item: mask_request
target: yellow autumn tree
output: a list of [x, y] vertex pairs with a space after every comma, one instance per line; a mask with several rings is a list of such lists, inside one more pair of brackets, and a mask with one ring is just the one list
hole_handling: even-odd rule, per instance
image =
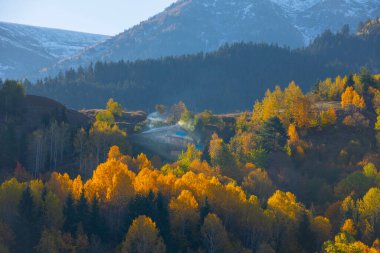
[[243, 188], [247, 193], [256, 195], [257, 196], [261, 199], [267, 201], [268, 197], [272, 195], [275, 189], [273, 184], [266, 171], [262, 169], [259, 168], [250, 172], [248, 176], [243, 179], [242, 186]]
[[177, 198], [174, 198], [170, 201], [169, 206], [171, 222], [172, 226], [173, 236], [179, 243], [180, 247], [184, 250], [189, 247], [189, 235], [193, 237], [199, 220], [198, 203], [191, 192], [187, 190], [183, 190]]
[[[93, 177], [85, 183], [84, 188], [86, 197], [90, 202], [95, 197], [102, 202], [109, 202], [120, 205], [125, 204], [130, 198], [134, 196], [134, 189], [133, 185], [135, 177], [135, 174], [129, 170], [127, 165], [120, 160], [116, 160], [112, 154], [107, 155], [111, 158], [106, 161], [106, 162], [99, 165], [93, 173]], [[111, 152], [115, 152], [115, 149], [111, 149]], [[118, 202], [118, 200], [122, 200], [122, 202]]]
[[74, 199], [79, 200], [81, 195], [83, 191], [83, 183], [80, 175], [79, 175], [73, 180], [72, 187], [72, 195]]
[[280, 87], [276, 86], [274, 91], [272, 92], [268, 89], [263, 100], [262, 101], [262, 117], [263, 121], [265, 121], [275, 116], [279, 116], [280, 114], [280, 109], [283, 108], [283, 94]]
[[0, 216], [1, 220], [11, 220], [17, 216], [17, 208], [23, 192], [27, 186], [26, 183], [21, 183], [19, 182], [14, 178], [11, 179], [2, 183], [0, 187]]
[[337, 120], [337, 117], [335, 109], [332, 107], [330, 107], [330, 108], [326, 110], [322, 110], [319, 115], [320, 125], [323, 127], [329, 126], [331, 125], [335, 125]]
[[328, 78], [318, 84], [318, 94], [321, 99], [326, 100], [334, 100], [339, 99], [342, 93], [343, 93], [348, 81], [348, 77], [346, 76], [342, 77], [338, 75], [333, 82], [332, 78]]
[[332, 233], [332, 227], [328, 218], [322, 216], [318, 216], [314, 218], [313, 219], [311, 223], [311, 229], [313, 232], [315, 236], [317, 246], [320, 247], [323, 243], [324, 242], [330, 238]]
[[296, 128], [295, 123], [294, 125], [293, 123], [289, 125], [288, 130], [288, 137], [289, 135], [288, 143], [291, 144], [295, 144], [299, 142], [299, 138]]
[[156, 194], [160, 192], [166, 196], [170, 196], [172, 193], [174, 185], [177, 179], [174, 174], [170, 173], [166, 174], [166, 175], [157, 170], [152, 170], [145, 168], [140, 171], [136, 177], [134, 181], [134, 185], [136, 193], [147, 196], [149, 193], [151, 191]]
[[294, 107], [291, 108], [291, 114], [297, 127], [302, 128], [307, 128], [311, 126], [313, 118], [315, 118], [315, 115], [313, 114], [312, 105], [310, 101], [307, 97], [301, 97], [297, 99], [296, 99]]
[[356, 108], [362, 109], [365, 107], [365, 103], [364, 98], [359, 95], [354, 89], [353, 87], [347, 87], [344, 93], [342, 94], [341, 99], [341, 104], [343, 109], [347, 109]]
[[355, 225], [354, 221], [351, 219], [346, 219], [342, 227], [341, 228], [341, 232], [342, 232], [346, 233], [354, 238], [355, 238], [358, 232]]
[[296, 199], [295, 195], [289, 192], [283, 192], [278, 190], [267, 200], [268, 209], [272, 211], [275, 217], [274, 228], [274, 239], [277, 249], [279, 245], [290, 252], [294, 252], [297, 248], [295, 234], [296, 229], [298, 228], [298, 224], [301, 219], [302, 214], [306, 213], [306, 211], [302, 204], [298, 203]]
[[223, 253], [234, 252], [230, 241], [227, 233], [221, 221], [216, 214], [211, 213], [206, 216], [203, 226], [201, 228], [201, 232], [203, 244], [208, 253]]
[[117, 146], [115, 145], [111, 147], [108, 153], [107, 159], [110, 160], [112, 159], [119, 160], [122, 158], [122, 153], [120, 152], [120, 148]]
[[72, 191], [73, 180], [71, 180], [69, 175], [66, 173], [62, 174], [55, 172], [53, 172], [50, 177], [49, 181], [46, 184], [46, 188], [51, 191], [55, 193], [61, 200], [61, 201], [65, 201], [69, 193], [73, 192]]
[[126, 206], [131, 198], [135, 195], [135, 192], [133, 184], [133, 180], [130, 176], [129, 174], [124, 171], [121, 170], [114, 174], [112, 178], [111, 184], [108, 186], [106, 194], [106, 201], [108, 201], [115, 205]]
[[301, 204], [296, 201], [296, 199], [295, 195], [290, 192], [284, 192], [277, 190], [268, 200], [268, 208], [273, 210], [280, 215], [281, 215], [285, 216], [294, 221], [297, 221], [304, 209], [304, 208]]
[[354, 105], [356, 108], [363, 109], [365, 108], [365, 103], [364, 98], [357, 93], [355, 95], [355, 92], [352, 100], [353, 107]]
[[257, 129], [264, 123], [263, 112], [263, 105], [260, 101], [256, 100], [254, 105], [253, 108], [252, 114], [251, 123], [253, 129]]
[[121, 248], [121, 253], [166, 253], [166, 247], [162, 239], [159, 235], [159, 232], [155, 224], [152, 219], [144, 215], [143, 215], [136, 218], [129, 229]]
[[119, 103], [115, 101], [112, 98], [108, 100], [107, 105], [107, 110], [115, 116], [117, 117], [121, 117], [123, 112], [123, 108], [122, 107]]
[[[286, 125], [290, 124], [290, 119], [294, 118], [294, 115], [297, 114], [297, 110], [300, 110], [299, 105], [302, 104], [302, 99], [303, 101], [304, 96], [300, 87], [296, 85], [294, 81], [292, 81], [284, 91], [283, 94], [284, 106], [283, 111], [280, 117], [283, 123]], [[295, 119], [296, 122], [300, 119]]]

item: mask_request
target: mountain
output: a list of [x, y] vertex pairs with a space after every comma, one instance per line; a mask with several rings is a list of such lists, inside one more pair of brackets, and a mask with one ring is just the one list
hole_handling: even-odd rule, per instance
[[50, 97], [59, 101], [72, 108], [98, 108], [106, 103], [109, 98], [113, 98], [122, 103], [126, 108], [134, 110], [141, 109], [148, 111], [153, 109], [156, 104], [163, 104], [169, 106], [181, 100], [192, 110], [199, 111], [210, 109], [215, 112], [227, 112], [250, 109], [254, 101], [260, 97], [269, 88], [273, 89], [275, 85], [286, 86], [292, 79], [306, 91], [310, 90], [317, 81], [340, 74], [348, 74], [359, 70], [363, 65], [375, 73], [380, 73], [380, 36], [375, 33], [360, 35], [349, 34], [346, 29], [338, 33], [327, 31], [315, 39], [308, 47], [293, 50], [274, 45], [241, 43], [225, 46], [216, 51], [204, 54], [200, 53], [192, 55], [135, 61], [105, 62], [97, 62], [85, 68], [81, 67], [76, 70], [72, 69], [28, 87], [28, 93]]
[[215, 50], [226, 43], [241, 42], [263, 42], [289, 46], [293, 48], [304, 46], [308, 44], [319, 34], [328, 29], [334, 32], [340, 30], [344, 24], [349, 24], [354, 31], [360, 22], [380, 15], [380, 0], [254, 0], [241, 0], [237, 1], [225, 0], [179, 0], [161, 13], [118, 35], [69, 59], [58, 64], [50, 70], [53, 74], [62, 69], [87, 65], [91, 62], [102, 61], [134, 60], [195, 53], [202, 51], [206, 52]]
[[107, 36], [67, 31], [63, 30], [37, 27], [10, 23], [0, 22], [0, 78], [22, 78], [26, 77], [31, 73], [37, 71], [58, 61], [78, 53], [88, 47], [104, 41], [108, 38]]
[[[295, 15], [288, 14], [292, 23], [298, 30], [302, 32], [305, 43], [308, 43], [320, 33], [327, 29], [334, 31], [338, 31], [343, 25], [348, 24], [353, 32], [356, 32], [361, 22], [380, 16], [380, 0], [325, 0], [323, 1], [317, 1], [308, 8], [299, 12], [295, 12]], [[292, 13], [289, 10], [288, 13]]]

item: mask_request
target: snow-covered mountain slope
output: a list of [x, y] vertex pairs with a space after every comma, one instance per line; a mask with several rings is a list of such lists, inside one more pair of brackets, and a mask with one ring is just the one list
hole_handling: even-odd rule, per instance
[[318, 3], [321, 0], [271, 0], [271, 1], [279, 6], [289, 15], [295, 15], [298, 13], [306, 10]]
[[60, 60], [76, 54], [88, 47], [95, 45], [106, 40], [108, 36], [90, 34], [54, 29], [36, 27], [9, 23], [0, 22], [0, 78], [22, 78], [42, 68], [50, 65]]
[[303, 45], [303, 38], [301, 33], [288, 22], [281, 8], [268, 0], [179, 0], [164, 11], [132, 28], [95, 47], [89, 49], [78, 55], [58, 64], [53, 70], [62, 69], [73, 66], [84, 65], [98, 60], [115, 61], [123, 59], [133, 60], [137, 59], [158, 58], [164, 56], [170, 56], [194, 53], [214, 50], [227, 43], [246, 41], [267, 42], [297, 47]]
[[58, 70], [83, 65], [100, 60], [110, 61], [143, 59], [194, 53], [198, 52], [215, 50], [223, 44], [243, 41], [248, 42], [260, 42], [275, 43], [292, 47], [299, 47], [307, 45], [314, 38], [327, 29], [334, 31], [340, 30], [344, 24], [349, 24], [354, 32], [360, 21], [364, 21], [370, 18], [380, 16], [380, 0], [179, 0], [164, 11], [144, 22], [94, 47], [90, 48], [75, 56], [63, 61], [49, 69], [49, 73], [57, 73]]
[[290, 17], [290, 21], [303, 35], [305, 44], [307, 44], [319, 34], [328, 29], [332, 31], [337, 31], [341, 29], [343, 25], [347, 24], [350, 26], [351, 32], [356, 32], [360, 23], [380, 16], [380, 0], [324, 0], [322, 1], [317, 1], [308, 8], [300, 12], [296, 16]]

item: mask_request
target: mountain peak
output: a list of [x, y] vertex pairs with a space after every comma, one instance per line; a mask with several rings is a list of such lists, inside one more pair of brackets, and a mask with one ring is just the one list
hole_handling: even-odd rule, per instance
[[343, 25], [350, 24], [351, 30], [355, 30], [360, 22], [380, 16], [380, 0], [179, 0], [168, 7], [162, 12], [104, 42], [86, 49], [78, 54], [60, 61], [55, 66], [47, 68], [48, 74], [54, 75], [57, 71], [73, 67], [86, 66], [91, 62], [104, 61], [135, 60], [213, 51], [227, 43], [247, 42], [260, 43], [272, 43], [293, 48], [306, 46], [317, 36], [328, 29], [334, 32], [339, 31]]

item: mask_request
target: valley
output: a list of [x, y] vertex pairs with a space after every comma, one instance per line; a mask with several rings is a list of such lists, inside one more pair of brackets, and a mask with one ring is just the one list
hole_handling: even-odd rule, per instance
[[[77, 2], [36, 0], [28, 11], [12, 12], [15, 17], [35, 20], [62, 21], [65, 27], [75, 19], [74, 28], [96, 30], [132, 20], [138, 23], [114, 36], [107, 36], [0, 22], [0, 253], [345, 253], [379, 253], [380, 247], [380, 1], [364, 0], [179, 0], [147, 19], [146, 15], [159, 5], [142, 1]], [[0, 17], [17, 6], [14, 0], [0, 3]], [[123, 12], [121, 22], [114, 14]]]

